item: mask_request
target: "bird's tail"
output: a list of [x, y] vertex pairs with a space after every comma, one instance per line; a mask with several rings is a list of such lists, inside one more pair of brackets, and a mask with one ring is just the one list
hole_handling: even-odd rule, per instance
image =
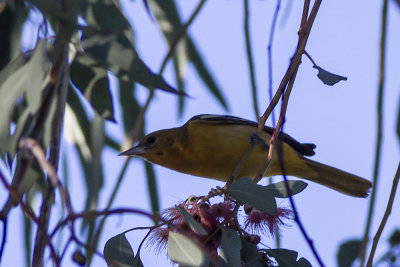
[[303, 162], [308, 168], [308, 172], [302, 173], [299, 177], [318, 183], [348, 195], [356, 197], [367, 197], [372, 184], [371, 182], [365, 179], [330, 166], [325, 165], [315, 161], [303, 157]]

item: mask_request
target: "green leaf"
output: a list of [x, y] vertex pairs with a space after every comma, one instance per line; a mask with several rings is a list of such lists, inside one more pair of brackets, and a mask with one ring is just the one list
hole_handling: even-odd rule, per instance
[[225, 110], [229, 110], [228, 104], [226, 102], [221, 89], [217, 84], [211, 73], [207, 68], [202, 55], [200, 55], [192, 40], [188, 39], [187, 43], [189, 58], [193, 64], [197, 71], [199, 76], [214, 97], [218, 100]]
[[28, 16], [30, 10], [30, 6], [26, 5], [23, 1], [13, 1], [13, 3], [8, 3], [3, 5], [0, 14], [0, 35], [2, 39], [0, 46], [0, 70], [4, 68], [9, 62], [17, 57], [21, 50], [21, 46], [22, 30]]
[[[282, 181], [280, 182], [268, 185], [265, 188], [272, 191], [272, 193], [275, 197], [280, 198], [286, 198], [290, 197], [286, 189], [285, 182], [286, 181]], [[288, 180], [287, 182], [290, 190], [291, 196], [292, 196], [301, 192], [306, 188], [308, 184], [302, 181], [298, 181]]]
[[342, 80], [347, 80], [347, 77], [342, 76], [331, 73], [327, 71], [316, 65], [314, 65], [313, 68], [316, 68], [318, 71], [317, 77], [325, 84], [332, 86]]
[[[39, 40], [37, 45], [29, 61], [21, 67], [17, 68], [19, 64], [14, 61], [10, 67], [6, 67], [4, 71], [10, 74], [0, 86], [0, 97], [1, 101], [0, 110], [0, 153], [9, 152], [11, 157], [14, 155], [18, 140], [23, 133], [27, 128], [26, 124], [32, 122], [32, 116], [39, 110], [42, 99], [42, 91], [49, 82], [50, 64], [47, 55], [47, 42], [43, 40]], [[19, 118], [14, 131], [11, 135], [10, 123], [14, 108], [17, 102], [22, 99], [25, 107]], [[5, 76], [2, 71], [1, 77]], [[10, 69], [14, 70], [11, 74]], [[20, 62], [20, 58], [16, 60]]]
[[337, 258], [338, 266], [341, 267], [348, 267], [352, 266], [352, 263], [357, 259], [359, 255], [362, 242], [362, 240], [354, 239], [356, 240], [348, 240], [341, 244], [337, 253]]
[[[124, 134], [124, 140], [122, 148], [132, 147], [134, 140], [131, 140], [131, 136], [137, 121], [141, 108], [137, 100], [134, 96], [136, 83], [120, 79], [118, 80], [119, 86], [119, 100], [122, 116], [121, 114], [122, 119]], [[143, 127], [141, 127], [141, 134], [143, 134]]]
[[134, 259], [134, 266], [137, 267], [144, 267], [144, 266], [140, 258], [140, 254], [137, 254]]
[[[158, 192], [156, 175], [154, 169], [154, 165], [146, 161], [142, 161], [144, 162], [147, 180], [147, 186], [149, 194], [152, 212], [154, 214], [159, 214], [160, 212], [159, 192]], [[155, 224], [159, 222], [157, 216], [153, 216], [156, 217], [153, 219]]]
[[252, 264], [260, 260], [261, 258], [260, 253], [259, 255], [258, 249], [256, 245], [247, 241], [243, 239], [242, 240], [242, 249], [241, 251], [242, 259], [246, 264], [246, 266], [250, 264]]
[[231, 229], [222, 228], [221, 244], [220, 251], [220, 259], [227, 265], [225, 266], [234, 267], [241, 267], [241, 253], [240, 255], [241, 247], [241, 240], [237, 232]]
[[88, 26], [98, 28], [109, 31], [119, 32], [127, 29], [127, 32], [131, 32], [131, 28], [128, 21], [121, 11], [119, 7], [114, 4], [120, 1], [104, 0], [100, 1], [81, 1], [81, 5], [80, 10], [81, 14], [86, 21]]
[[[222, 94], [222, 91], [217, 84], [211, 73], [208, 69], [204, 61], [202, 56], [188, 33], [187, 33], [177, 46], [174, 55], [174, 65], [175, 75], [178, 87], [178, 90], [184, 90], [183, 77], [185, 69], [187, 64], [187, 60], [190, 60], [195, 68], [200, 78], [205, 83], [206, 87], [225, 109], [228, 110], [228, 106]], [[174, 41], [178, 33], [182, 28], [183, 24], [176, 6], [175, 2], [171, 0], [154, 0], [149, 2], [160, 29], [161, 29], [169, 45], [171, 45]], [[179, 99], [179, 112], [183, 111], [184, 104], [182, 99]]]
[[70, 68], [71, 76], [71, 81], [80, 91], [86, 98], [99, 115], [110, 121], [115, 121], [114, 116], [114, 112], [112, 100], [112, 97], [109, 86], [109, 82], [107, 72], [103, 68], [97, 67], [88, 67], [90, 60], [82, 54], [77, 54]]
[[181, 206], [177, 206], [177, 208], [179, 212], [183, 219], [190, 228], [192, 230], [196, 233], [201, 235], [205, 235], [209, 234], [207, 232], [198, 221], [195, 220], [192, 215], [187, 212], [185, 208]]
[[97, 31], [90, 28], [83, 29], [82, 45], [87, 55], [91, 57], [94, 61], [92, 66], [102, 67], [111, 71], [118, 77], [125, 80], [135, 81], [150, 89], [158, 88], [165, 91], [177, 94], [181, 94], [178, 91], [168, 84], [165, 81], [161, 76], [153, 73], [139, 57], [132, 43], [123, 32], [116, 33], [112, 33], [101, 31]]
[[268, 250], [264, 250], [269, 256], [274, 257], [280, 267], [312, 267], [312, 265], [304, 258], [303, 257], [298, 260], [297, 261], [298, 253], [298, 252], [286, 249], [266, 249]]
[[168, 255], [171, 260], [176, 263], [183, 266], [208, 266], [208, 259], [202, 249], [193, 241], [189, 238], [184, 235], [170, 231], [168, 238]]
[[134, 260], [134, 254], [132, 249], [129, 243], [124, 234], [119, 234], [109, 239], [106, 243], [104, 247], [103, 253], [108, 266], [119, 266], [121, 267], [136, 266]]
[[240, 205], [249, 204], [256, 209], [262, 212], [266, 212], [271, 215], [274, 215], [276, 211], [276, 201], [272, 190], [269, 190], [262, 186], [255, 184], [252, 179], [246, 177], [242, 177], [237, 181], [231, 184], [227, 189], [227, 193], [237, 200]]

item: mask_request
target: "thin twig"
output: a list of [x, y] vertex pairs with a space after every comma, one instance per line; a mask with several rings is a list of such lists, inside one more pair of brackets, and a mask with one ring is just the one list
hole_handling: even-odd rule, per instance
[[47, 172], [49, 179], [54, 187], [55, 187], [60, 191], [60, 195], [66, 206], [69, 213], [73, 213], [72, 204], [69, 195], [63, 186], [61, 182], [57, 176], [56, 170], [50, 162], [46, 160], [44, 150], [40, 146], [34, 139], [30, 138], [23, 138], [20, 142], [20, 147], [22, 150], [26, 149], [30, 151], [37, 161], [42, 169], [42, 170]]
[[[323, 0], [316, 0], [314, 4], [308, 19], [305, 26], [300, 26], [300, 29], [305, 29], [299, 32], [299, 38], [298, 45], [296, 51], [286, 72], [272, 100], [262, 116], [259, 121], [259, 124], [257, 132], [259, 133], [262, 132], [266, 121], [278, 102], [286, 86], [296, 67], [300, 64], [301, 60], [301, 56], [304, 50], [314, 21], [322, 1]], [[310, 2], [309, 0], [305, 0], [305, 6], [303, 10], [303, 18], [307, 14], [308, 8], [306, 4]]]
[[385, 61], [386, 47], [387, 25], [388, 4], [388, 0], [384, 0], [382, 10], [381, 30], [380, 43], [380, 50], [379, 73], [378, 95], [377, 106], [377, 133], [376, 138], [375, 157], [375, 161], [373, 175], [373, 184], [371, 192], [367, 220], [360, 251], [360, 267], [364, 265], [366, 253], [367, 244], [368, 244], [371, 225], [373, 215], [378, 181], [379, 170], [380, 166], [382, 145], [383, 129], [383, 97], [384, 93], [385, 71], [385, 67], [386, 59]]
[[194, 20], [199, 13], [206, 1], [205, 0], [201, 0], [189, 19], [182, 27], [176, 35], [174, 39], [170, 44], [168, 52], [166, 56], [165, 56], [160, 68], [159, 72], [160, 76], [163, 72], [169, 59], [170, 59], [175, 50], [176, 47], [181, 39], [186, 35], [187, 31], [187, 30]]
[[[273, 78], [272, 57], [272, 48], [275, 30], [276, 28], [277, 20], [281, 4], [281, 0], [277, 0], [275, 9], [271, 25], [269, 39], [267, 50], [268, 56], [268, 83], [269, 101], [271, 102], [273, 98]], [[273, 111], [271, 115], [272, 121], [272, 125], [275, 125], [276, 121], [275, 114]]]
[[258, 114], [260, 114], [257, 101], [258, 97], [257, 96], [257, 89], [255, 73], [253, 60], [252, 45], [251, 47], [250, 29], [249, 6], [249, 2], [248, 0], [244, 0], [244, 30], [246, 47], [248, 64], [250, 77], [252, 92], [253, 104], [253, 108], [255, 113], [255, 117], [258, 119], [260, 115]]
[[[262, 132], [267, 119], [279, 101], [280, 96], [284, 93], [283, 101], [281, 110], [280, 117], [270, 141], [268, 157], [265, 162], [262, 168], [255, 179], [255, 181], [259, 180], [263, 176], [271, 161], [274, 145], [278, 137], [280, 131], [285, 119], [285, 116], [289, 98], [299, 66], [301, 62], [301, 57], [304, 51], [309, 35], [312, 26], [319, 8], [321, 4], [321, 0], [316, 0], [309, 16], [308, 13], [310, 1], [309, 0], [305, 0], [304, 4], [302, 20], [300, 25], [298, 46], [287, 71], [284, 76], [278, 89], [270, 104], [264, 113], [260, 120], [257, 132], [258, 133]], [[324, 266], [322, 261], [313, 244], [313, 241], [308, 236], [302, 224], [292, 197], [289, 197], [293, 211], [295, 214], [295, 219], [302, 233], [313, 253], [320, 266]], [[282, 159], [282, 155], [278, 156]], [[285, 182], [287, 180], [284, 175]], [[287, 184], [285, 183], [287, 188]]]
[[309, 59], [313, 65], [313, 66], [317, 66], [317, 64], [315, 62], [306, 50], [304, 50], [304, 53]]
[[3, 255], [3, 254], [7, 238], [7, 217], [1, 220], [3, 223], [2, 240], [0, 246], [0, 263]]
[[373, 239], [373, 242], [370, 254], [368, 260], [366, 267], [371, 267], [373, 262], [373, 259], [380, 237], [385, 226], [389, 216], [391, 213], [392, 208], [398, 185], [400, 176], [400, 163], [399, 163], [395, 176], [393, 180], [393, 183], [386, 210], [381, 222], [381, 223]]

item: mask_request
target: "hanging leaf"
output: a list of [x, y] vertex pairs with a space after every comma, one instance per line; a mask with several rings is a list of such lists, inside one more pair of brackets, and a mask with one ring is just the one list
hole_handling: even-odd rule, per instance
[[[29, 61], [22, 66], [18, 67], [21, 62], [21, 58], [18, 58], [7, 66], [0, 74], [0, 137], [0, 153], [8, 152], [13, 157], [19, 139], [22, 134], [24, 129], [26, 130], [26, 123], [32, 123], [32, 117], [39, 109], [41, 105], [42, 93], [49, 81], [50, 63], [47, 57], [47, 42], [43, 40], [39, 40], [37, 45]], [[16, 128], [11, 134], [10, 124], [14, 108], [18, 101], [23, 101], [25, 107], [21, 113], [16, 124]], [[4, 76], [8, 73], [11, 74], [6, 77]]]
[[184, 235], [170, 231], [168, 237], [168, 255], [171, 260], [180, 265], [185, 266], [204, 266], [204, 267], [208, 266], [208, 259], [202, 249], [190, 239]]
[[221, 228], [222, 233], [221, 240], [220, 254], [220, 258], [226, 266], [235, 267], [240, 267], [242, 266], [241, 261], [241, 239], [236, 231], [235, 231], [231, 229]]
[[[246, 264], [246, 266], [263, 266], [261, 262], [260, 263], [261, 258], [260, 254], [256, 245], [247, 241], [243, 239], [242, 239], [241, 243], [242, 243], [241, 255], [242, 259]], [[256, 263], [259, 262], [259, 264]]]
[[361, 240], [355, 239], [357, 240], [348, 240], [341, 244], [337, 253], [337, 258], [338, 266], [341, 267], [348, 267], [352, 266], [352, 264], [358, 257], [360, 253], [361, 243], [362, 245], [362, 240]]
[[207, 232], [199, 222], [194, 219], [192, 215], [187, 212], [185, 208], [181, 206], [177, 206], [177, 208], [181, 216], [186, 223], [190, 228], [192, 230], [196, 233], [201, 235], [205, 235], [209, 234]]
[[[285, 180], [280, 182], [268, 185], [265, 187], [267, 190], [271, 190], [273, 195], [278, 198], [286, 198], [290, 197], [286, 189]], [[297, 181], [289, 180], [287, 181], [291, 195], [292, 196], [301, 192], [306, 188], [308, 184], [302, 181]]]
[[274, 257], [276, 261], [280, 267], [312, 267], [312, 265], [304, 258], [303, 257], [298, 260], [297, 261], [298, 253], [298, 252], [286, 249], [266, 249], [268, 250], [264, 250], [269, 256]]
[[238, 204], [242, 205], [247, 203], [259, 211], [266, 212], [271, 215], [274, 215], [276, 211], [276, 201], [272, 190], [269, 190], [262, 186], [255, 184], [251, 178], [245, 177], [241, 177], [238, 181], [233, 183], [227, 188], [227, 193], [231, 196], [237, 200]]
[[[174, 59], [174, 66], [176, 81], [179, 90], [185, 91], [183, 80], [187, 66], [188, 59], [193, 64], [200, 78], [205, 83], [206, 87], [211, 93], [226, 110], [228, 110], [228, 106], [222, 94], [222, 90], [217, 84], [214, 78], [204, 62], [203, 57], [195, 46], [194, 42], [187, 32], [185, 38], [182, 38], [176, 48], [173, 59]], [[182, 29], [183, 24], [176, 6], [175, 2], [171, 0], [151, 0], [149, 3], [157, 22], [169, 45], [173, 44], [178, 33]], [[179, 112], [183, 112], [184, 104], [184, 99], [180, 98], [179, 106]]]
[[316, 65], [314, 65], [313, 68], [316, 68], [318, 71], [317, 77], [325, 84], [332, 86], [342, 80], [347, 80], [347, 77], [342, 76], [331, 73], [327, 71]]
[[122, 79], [134, 82], [137, 82], [148, 88], [153, 89], [158, 88], [162, 90], [176, 94], [180, 94], [178, 91], [168, 84], [165, 81], [161, 76], [153, 73], [139, 57], [132, 43], [123, 32], [111, 33], [90, 28], [86, 28], [83, 30], [82, 41], [82, 45], [87, 55], [93, 59], [91, 67], [101, 67], [111, 71], [118, 77]]
[[103, 253], [108, 266], [118, 267], [117, 266], [123, 267], [134, 266], [138, 266], [134, 261], [134, 254], [132, 249], [129, 243], [124, 234], [119, 234], [109, 239], [106, 243], [104, 247]]
[[95, 67], [88, 67], [90, 59], [82, 54], [77, 54], [70, 68], [71, 78], [72, 83], [76, 86], [89, 102], [97, 113], [106, 119], [110, 121], [115, 121], [114, 116], [114, 112], [112, 100], [112, 97], [109, 86], [109, 82], [107, 72], [103, 68]]

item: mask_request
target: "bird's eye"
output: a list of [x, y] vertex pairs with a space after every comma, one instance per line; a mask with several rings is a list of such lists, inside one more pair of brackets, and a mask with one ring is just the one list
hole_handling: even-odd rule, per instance
[[155, 143], [156, 139], [156, 137], [154, 136], [150, 136], [146, 141], [146, 143], [151, 145], [151, 144]]

